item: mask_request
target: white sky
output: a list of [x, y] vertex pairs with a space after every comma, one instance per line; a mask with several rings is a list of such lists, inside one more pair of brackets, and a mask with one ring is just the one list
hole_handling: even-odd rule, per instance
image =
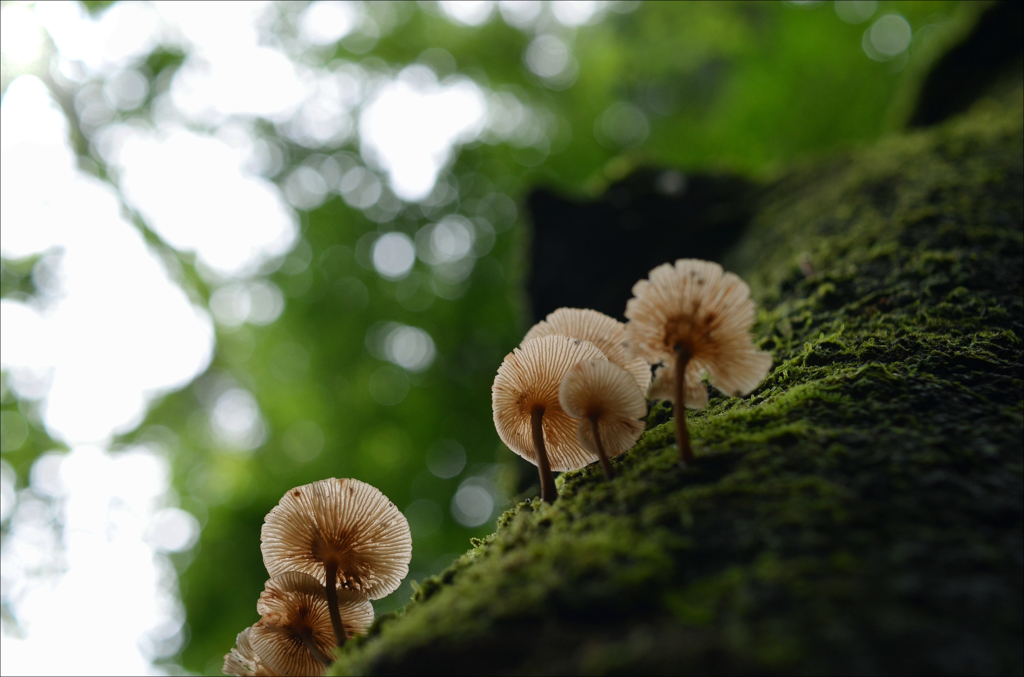
[[481, 89], [468, 78], [456, 78], [449, 82], [439, 83], [433, 71], [424, 65], [413, 65], [403, 70], [395, 80], [383, 86], [367, 104], [360, 118], [359, 127], [363, 157], [388, 173], [391, 186], [396, 195], [408, 201], [419, 201], [430, 194], [440, 172], [449, 162], [455, 147], [476, 139], [484, 129], [487, 101]]
[[[0, 246], [7, 259], [48, 252], [41, 302], [0, 301], [0, 359], [15, 393], [27, 399], [42, 399], [42, 417], [51, 435], [72, 445], [70, 454], [45, 456], [33, 467], [31, 491], [25, 490], [13, 514], [2, 557], [3, 594], [21, 624], [22, 637], [3, 636], [2, 671], [6, 674], [47, 674], [60, 664], [61, 670], [85, 674], [140, 674], [150, 671], [150, 660], [177, 648], [183, 615], [176, 594], [176, 573], [159, 549], [188, 549], [199, 531], [194, 517], [175, 509], [162, 453], [143, 449], [114, 456], [103, 450], [112, 434], [136, 428], [153, 396], [186, 384], [207, 367], [213, 350], [212, 324], [206, 312], [193, 305], [134, 227], [123, 218], [117, 197], [110, 185], [78, 172], [67, 139], [66, 123], [41, 81], [26, 75], [11, 83], [0, 106], [0, 192]], [[67, 615], [91, 608], [89, 628], [125, 626], [125, 609], [131, 609], [130, 631], [67, 633]], [[53, 515], [35, 496], [53, 498]], [[95, 604], [97, 589], [108, 595], [103, 604]], [[65, 526], [55, 533], [52, 519]]]
[[0, 206], [0, 248], [7, 259], [51, 252], [42, 303], [3, 300], [2, 364], [11, 371], [12, 388], [25, 398], [38, 399], [38, 381], [48, 381], [43, 416], [52, 435], [70, 442], [103, 442], [113, 434], [135, 428], [151, 396], [186, 384], [208, 365], [213, 348], [212, 327], [206, 312], [192, 305], [182, 290], [172, 282], [161, 260], [144, 242], [138, 230], [122, 217], [118, 199], [110, 185], [78, 172], [66, 138], [66, 122], [54, 106], [42, 81], [25, 75], [10, 85], [2, 103], [2, 202]]

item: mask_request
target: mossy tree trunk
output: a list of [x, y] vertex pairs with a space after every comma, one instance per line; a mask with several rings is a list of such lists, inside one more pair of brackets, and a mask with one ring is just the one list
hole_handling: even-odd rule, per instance
[[1022, 104], [1019, 90], [1008, 105], [985, 104], [941, 127], [888, 140], [864, 152], [794, 171], [759, 196], [754, 221], [725, 264], [749, 280], [761, 308], [756, 337], [777, 363], [763, 384], [747, 399], [713, 397], [707, 410], [690, 417], [696, 462], [681, 470], [664, 406], [654, 408], [651, 427], [633, 450], [614, 460], [617, 478], [606, 482], [596, 465], [564, 476], [557, 504], [523, 503], [501, 518], [498, 529], [438, 578], [426, 581], [404, 615], [379, 623], [372, 636], [347, 648], [333, 672], [435, 674], [484, 673], [1014, 673], [1024, 670], [1022, 603], [1022, 429], [1024, 422], [1022, 367], [1024, 244]]

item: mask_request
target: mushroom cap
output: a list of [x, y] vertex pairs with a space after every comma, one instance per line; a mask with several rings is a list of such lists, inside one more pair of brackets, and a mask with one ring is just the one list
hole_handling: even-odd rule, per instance
[[596, 455], [597, 448], [589, 418], [597, 416], [597, 426], [607, 456], [619, 455], [632, 447], [646, 427], [639, 419], [647, 414], [646, 402], [632, 375], [619, 366], [608, 361], [591, 360], [574, 365], [565, 375], [559, 388], [559, 399], [564, 411], [571, 416], [580, 420], [577, 426], [577, 434], [580, 444]]
[[625, 324], [595, 310], [563, 307], [552, 312], [543, 320], [534, 325], [524, 337], [523, 342], [549, 335], [563, 335], [591, 342], [604, 353], [608, 360], [624, 369], [633, 376], [641, 391], [645, 391], [651, 379], [650, 365], [642, 358], [629, 356], [625, 343]]
[[551, 335], [527, 341], [505, 357], [492, 386], [492, 409], [495, 426], [502, 441], [517, 454], [536, 465], [536, 459], [532, 434], [532, 409], [538, 405], [543, 406], [542, 430], [551, 469], [557, 471], [578, 469], [596, 460], [596, 456], [579, 445], [576, 434], [577, 421], [564, 412], [559, 401], [559, 387], [566, 372], [577, 363], [588, 360], [606, 360], [604, 353], [590, 342], [562, 335]]
[[[679, 259], [673, 264], [663, 264], [650, 271], [649, 279], [637, 282], [632, 289], [634, 296], [628, 301], [625, 314], [628, 319], [625, 336], [631, 354], [643, 358], [652, 364], [674, 362], [676, 345], [685, 347], [690, 356], [685, 376], [688, 391], [691, 378], [707, 372], [714, 387], [729, 395], [739, 396], [750, 393], [763, 379], [773, 363], [770, 355], [757, 349], [752, 343], [749, 332], [755, 320], [755, 308], [748, 285], [736, 275], [726, 272], [716, 263], [692, 259]], [[663, 392], [666, 378], [675, 374], [664, 373], [657, 392]]]
[[[263, 617], [251, 630], [251, 643], [253, 648], [267, 666], [283, 675], [323, 675], [324, 667], [308, 650], [302, 640], [303, 634], [311, 634], [312, 642], [329, 657], [336, 646], [324, 585], [312, 576], [296, 571], [289, 571], [268, 581], [256, 607]], [[372, 606], [366, 595], [350, 590], [338, 590], [339, 602], [338, 606], [347, 638], [364, 633], [374, 619]]]
[[337, 582], [344, 588], [360, 592], [372, 599], [379, 599], [394, 591], [408, 572], [412, 546], [409, 525], [401, 511], [376, 488], [359, 480], [330, 478], [291, 489], [269, 513], [261, 530], [261, 548], [265, 564], [272, 577], [292, 570], [306, 573], [325, 583], [325, 562], [332, 560], [338, 565]]
[[245, 629], [237, 635], [235, 647], [226, 655], [222, 672], [227, 675], [234, 675], [238, 677], [277, 677], [278, 673], [266, 666], [253, 649], [249, 637], [252, 627]]

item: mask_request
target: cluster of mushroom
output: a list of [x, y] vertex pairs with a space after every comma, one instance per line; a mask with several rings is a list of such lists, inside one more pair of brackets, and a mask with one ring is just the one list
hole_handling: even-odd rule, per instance
[[238, 634], [236, 646], [225, 657], [224, 674], [244, 676], [271, 675], [322, 675], [332, 660], [333, 651], [354, 635], [365, 633], [375, 617], [370, 600], [382, 598], [396, 589], [407, 574], [412, 550], [409, 526], [402, 512], [376, 488], [357, 480], [330, 478], [289, 490], [267, 516], [261, 532], [261, 551], [270, 576], [256, 606], [262, 619]]
[[749, 333], [755, 318], [749, 287], [736, 275], [726, 272], [716, 263], [684, 258], [652, 269], [648, 279], [637, 282], [625, 311], [626, 325], [594, 310], [560, 308], [529, 330], [520, 346], [505, 358], [492, 385], [493, 420], [500, 438], [512, 450], [539, 467], [542, 500], [553, 503], [557, 495], [552, 471], [573, 470], [598, 460], [607, 479], [614, 475], [608, 458], [627, 451], [645, 429], [640, 419], [647, 413], [646, 399], [666, 399], [674, 402], [677, 441], [681, 463], [688, 464], [694, 460], [685, 421], [685, 408], [705, 408], [708, 394], [702, 379], [706, 373], [714, 387], [731, 396], [749, 394], [764, 378], [772, 364], [771, 357], [754, 346]]

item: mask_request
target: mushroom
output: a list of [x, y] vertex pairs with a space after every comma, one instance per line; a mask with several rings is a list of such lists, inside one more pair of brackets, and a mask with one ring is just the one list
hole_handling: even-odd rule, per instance
[[412, 550], [410, 531], [407, 520], [394, 504], [377, 489], [358, 480], [330, 478], [291, 489], [269, 513], [261, 530], [261, 548], [265, 564], [272, 577], [294, 570], [314, 576], [323, 584], [338, 645], [344, 645], [345, 637], [337, 611], [337, 586], [362, 593], [371, 599], [379, 599], [394, 591], [407, 574]]
[[[325, 667], [332, 663], [331, 654], [336, 645], [333, 630], [332, 615], [324, 586], [313, 576], [296, 571], [290, 571], [268, 580], [256, 608], [263, 618], [251, 628], [251, 644], [255, 652], [268, 667], [282, 675], [323, 675]], [[341, 616], [347, 636], [364, 633], [373, 620], [373, 608], [368, 598], [361, 593], [345, 589], [338, 591], [334, 611]]]
[[[653, 400], [664, 400], [673, 401], [675, 397], [675, 367], [674, 363], [658, 365], [655, 370], [653, 379], [647, 391], [647, 398]], [[702, 380], [691, 378], [684, 382], [683, 400], [687, 408], [700, 410], [706, 408], [708, 400], [707, 388]]]
[[625, 335], [631, 354], [654, 364], [662, 363], [650, 393], [673, 400], [676, 420], [676, 435], [681, 461], [685, 465], [692, 462], [693, 455], [685, 422], [685, 406], [700, 408], [706, 405], [707, 393], [699, 379], [706, 371], [713, 386], [728, 395], [741, 396], [749, 393], [761, 382], [772, 364], [771, 355], [756, 349], [748, 335], [755, 318], [749, 287], [736, 275], [726, 272], [716, 263], [692, 259], [679, 259], [674, 265], [666, 263], [650, 271], [649, 280], [638, 281], [633, 288], [634, 297], [628, 301], [625, 314], [628, 319]]
[[250, 642], [249, 635], [252, 630], [251, 626], [245, 629], [237, 635], [236, 645], [225, 657], [222, 672], [227, 675], [234, 675], [238, 677], [277, 677], [278, 673], [268, 667], [253, 649]]
[[531, 328], [524, 337], [523, 342], [548, 335], [563, 335], [591, 342], [603, 352], [609, 361], [624, 369], [633, 376], [641, 391], [646, 391], [651, 378], [651, 369], [647, 362], [640, 357], [632, 358], [628, 354], [624, 340], [625, 324], [595, 310], [574, 308], [559, 308]]
[[608, 457], [621, 454], [633, 445], [644, 429], [644, 425], [638, 420], [647, 413], [646, 401], [632, 375], [619, 366], [608, 361], [591, 360], [574, 365], [565, 375], [559, 388], [559, 400], [563, 409], [568, 415], [578, 419], [577, 436], [581, 445], [595, 452], [607, 480], [615, 476]]
[[552, 470], [562, 471], [583, 467], [593, 460], [591, 454], [579, 445], [575, 435], [576, 422], [560, 406], [558, 394], [563, 375], [575, 364], [588, 360], [606, 360], [604, 353], [590, 342], [561, 335], [551, 335], [527, 341], [505, 357], [492, 386], [492, 409], [495, 426], [501, 440], [517, 454], [536, 465], [540, 476], [542, 500], [551, 503], [558, 497]]

